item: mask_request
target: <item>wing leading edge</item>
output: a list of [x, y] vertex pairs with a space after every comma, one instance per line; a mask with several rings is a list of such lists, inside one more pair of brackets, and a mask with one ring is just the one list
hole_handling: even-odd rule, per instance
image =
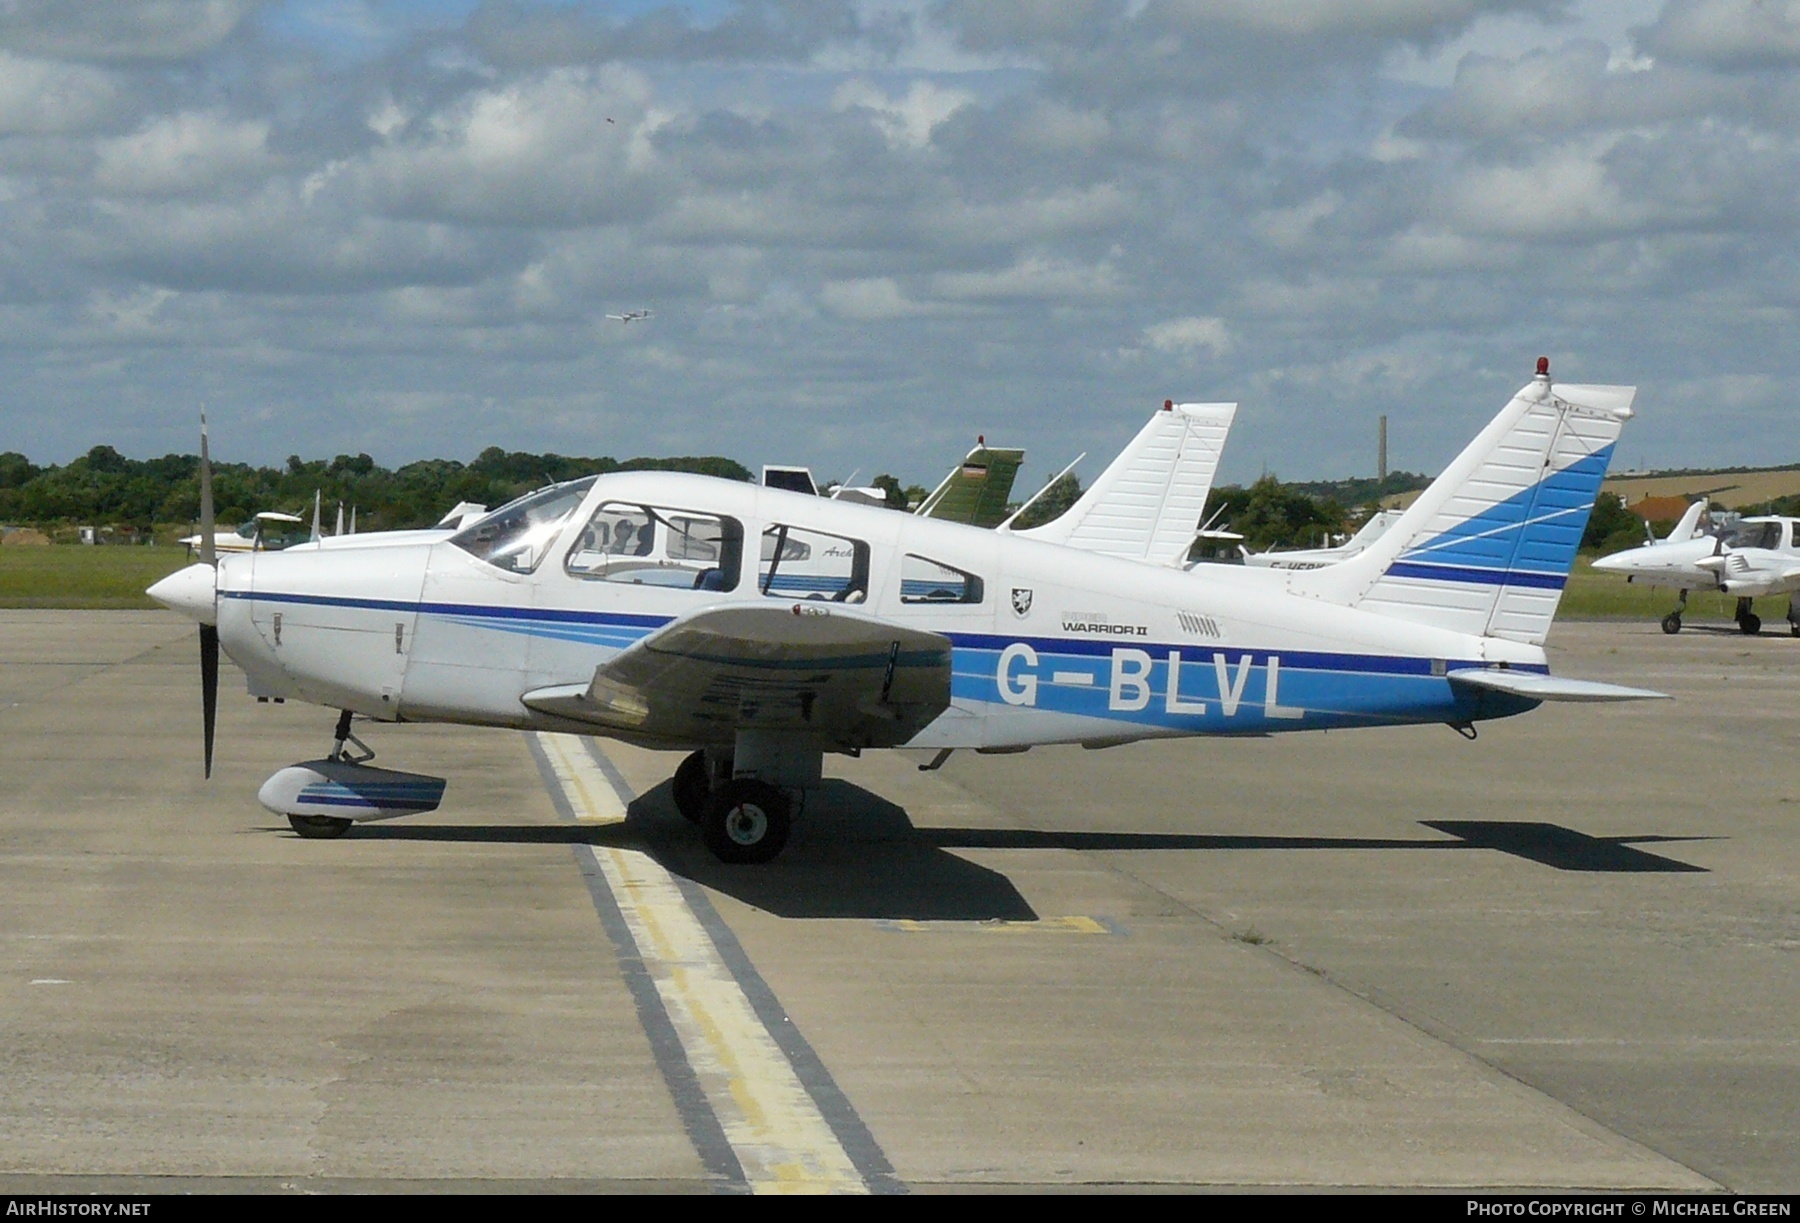
[[684, 744], [730, 742], [740, 729], [800, 733], [834, 749], [888, 747], [905, 744], [949, 706], [952, 645], [946, 637], [913, 629], [837, 605], [805, 600], [766, 606], [727, 606], [701, 610], [671, 622], [597, 667], [590, 682], [536, 689], [520, 698], [527, 707], [548, 714]]

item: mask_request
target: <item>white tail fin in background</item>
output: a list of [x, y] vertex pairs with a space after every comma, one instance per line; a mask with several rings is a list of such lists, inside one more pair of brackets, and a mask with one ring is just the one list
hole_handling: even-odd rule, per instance
[[1699, 533], [1699, 520], [1710, 504], [1708, 499], [1703, 497], [1689, 505], [1682, 517], [1664, 540], [1657, 542], [1683, 542], [1695, 538]]
[[1066, 513], [1048, 524], [1018, 532], [1022, 536], [1113, 556], [1161, 564], [1180, 560], [1193, 540], [1237, 408], [1237, 404], [1168, 404], [1154, 416]]
[[1295, 574], [1292, 591], [1424, 624], [1540, 645], [1545, 640], [1623, 423], [1630, 417], [1635, 387], [1551, 384], [1547, 361], [1540, 360], [1538, 373], [1389, 530], [1360, 555], [1331, 567]]

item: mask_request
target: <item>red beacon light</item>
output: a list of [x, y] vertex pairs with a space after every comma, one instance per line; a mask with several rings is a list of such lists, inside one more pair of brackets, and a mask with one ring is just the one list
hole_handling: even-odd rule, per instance
[[1538, 377], [1549, 377], [1550, 365], [1549, 358], [1545, 356], [1540, 356], [1537, 360], [1536, 372]]
[[1171, 399], [1165, 399], [1162, 410], [1165, 411], [1172, 411], [1173, 403]]

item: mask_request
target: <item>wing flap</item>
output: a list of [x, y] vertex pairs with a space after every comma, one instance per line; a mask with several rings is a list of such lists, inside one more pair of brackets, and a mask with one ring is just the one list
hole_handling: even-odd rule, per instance
[[1492, 669], [1452, 671], [1447, 677], [1452, 683], [1545, 701], [1588, 702], [1605, 702], [1648, 699], [1669, 699], [1667, 694], [1649, 690], [1530, 672]]
[[948, 707], [950, 696], [950, 640], [832, 604], [802, 601], [767, 605], [730, 605], [702, 610], [670, 623], [598, 667], [588, 684], [566, 684], [535, 690], [522, 698], [527, 707], [571, 719], [684, 742], [729, 742], [740, 728], [802, 733], [838, 748], [889, 747], [907, 742]]

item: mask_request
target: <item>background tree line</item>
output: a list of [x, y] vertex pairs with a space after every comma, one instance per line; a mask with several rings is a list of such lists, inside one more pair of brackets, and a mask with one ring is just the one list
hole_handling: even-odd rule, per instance
[[[470, 463], [437, 459], [414, 462], [391, 471], [376, 464], [367, 454], [339, 455], [329, 461], [290, 456], [282, 469], [237, 463], [213, 463], [216, 516], [222, 530], [270, 509], [309, 515], [316, 489], [323, 503], [327, 531], [339, 505], [356, 508], [358, 530], [399, 529], [431, 525], [455, 504], [466, 500], [494, 507], [546, 483], [623, 470], [679, 470], [738, 480], [752, 480], [752, 473], [737, 461], [717, 456], [627, 459], [507, 452], [492, 446]], [[0, 521], [41, 526], [76, 524], [115, 525], [146, 533], [159, 525], [187, 527], [199, 514], [198, 456], [170, 455], [148, 460], [127, 459], [109, 446], [98, 446], [64, 466], [37, 467], [19, 453], [0, 453]]]
[[[617, 459], [510, 452], [491, 446], [469, 463], [445, 459], [422, 460], [388, 471], [365, 454], [339, 455], [328, 461], [290, 456], [282, 468], [215, 462], [214, 485], [218, 521], [224, 529], [269, 508], [308, 515], [315, 491], [321, 496], [328, 531], [339, 503], [356, 509], [361, 531], [429, 526], [460, 501], [496, 506], [546, 483], [623, 470], [687, 471], [743, 481], [754, 479], [750, 470], [733, 459], [716, 456]], [[198, 457], [188, 454], [133, 461], [108, 446], [98, 446], [66, 465], [35, 466], [22, 453], [0, 453], [0, 521], [49, 527], [81, 523], [127, 527], [144, 534], [159, 526], [185, 529], [198, 518]], [[1318, 547], [1329, 538], [1351, 533], [1382, 497], [1425, 487], [1430, 477], [1398, 471], [1381, 480], [1287, 483], [1269, 474], [1248, 485], [1215, 487], [1205, 511], [1218, 525], [1243, 535], [1248, 549]], [[1585, 531], [1583, 547], [1611, 551], [1642, 541], [1643, 525], [1614, 494], [1603, 492]], [[1072, 505], [1082, 491], [1078, 479], [1066, 475], [1019, 520], [1022, 528], [1050, 521]], [[926, 490], [884, 474], [874, 480], [898, 510], [922, 498]]]

